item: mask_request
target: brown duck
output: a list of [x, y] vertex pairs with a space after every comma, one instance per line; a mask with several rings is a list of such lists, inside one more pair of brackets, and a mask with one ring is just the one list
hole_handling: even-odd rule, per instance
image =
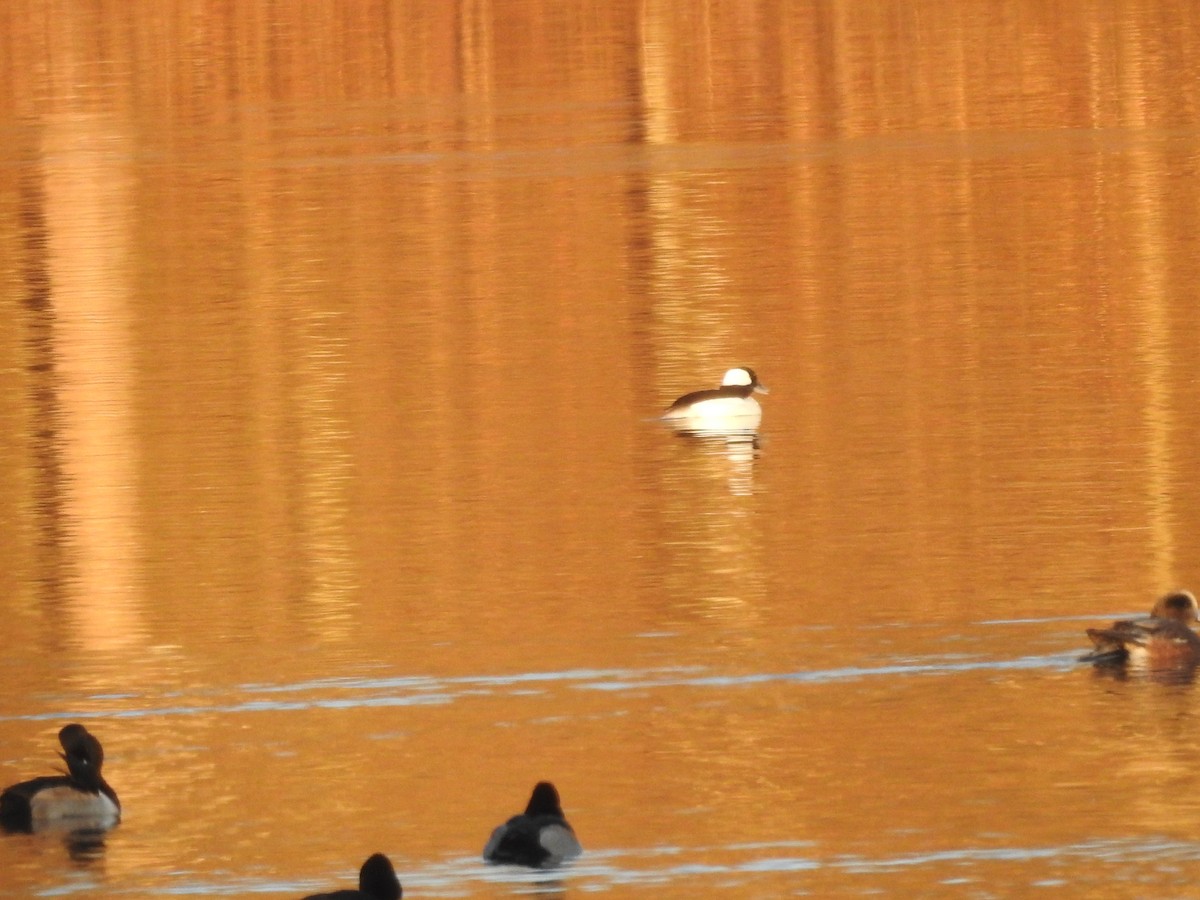
[[1117, 621], [1107, 628], [1086, 629], [1095, 648], [1083, 657], [1084, 661], [1100, 663], [1128, 663], [1158, 667], [1200, 662], [1200, 638], [1188, 625], [1200, 620], [1200, 607], [1195, 596], [1188, 590], [1179, 590], [1164, 595], [1157, 601], [1147, 617]]

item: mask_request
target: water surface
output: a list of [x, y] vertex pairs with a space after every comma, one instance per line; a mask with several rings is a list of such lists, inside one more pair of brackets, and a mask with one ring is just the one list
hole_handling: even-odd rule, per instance
[[[0, 569], [0, 783], [52, 772], [57, 729], [80, 720], [100, 737], [125, 818], [97, 847], [43, 834], [0, 839], [0, 896], [296, 896], [350, 884], [370, 852], [389, 853], [411, 898], [790, 896], [1188, 896], [1200, 848], [1200, 803], [1192, 786], [1199, 735], [1192, 681], [1081, 667], [1085, 627], [1147, 609], [1160, 591], [1196, 584], [1197, 384], [1200, 22], [1188, 3], [1144, 2], [1087, 11], [1022, 2], [854, 5], [617, 3], [576, 11], [527, 2], [420, 13], [383, 4], [106, 9], [16, 2], [6, 16], [1, 166], [0, 505], [7, 564]], [[554, 780], [586, 851], [578, 863], [548, 874], [484, 866], [478, 855], [492, 827], [521, 808], [537, 779]], [[771, 389], [757, 442], [681, 438], [654, 420], [675, 395], [716, 384], [730, 365], [752, 365]]]

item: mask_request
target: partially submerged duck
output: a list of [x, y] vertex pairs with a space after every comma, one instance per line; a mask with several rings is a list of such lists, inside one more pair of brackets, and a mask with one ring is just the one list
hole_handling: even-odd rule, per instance
[[1200, 638], [1189, 626], [1200, 619], [1200, 606], [1191, 591], [1179, 590], [1164, 595], [1157, 601], [1147, 617], [1117, 621], [1107, 628], [1086, 629], [1095, 648], [1080, 659], [1101, 664], [1127, 663], [1155, 668], [1191, 664], [1200, 661]]
[[494, 830], [483, 851], [483, 857], [487, 862], [513, 864], [539, 868], [552, 867], [582, 854], [582, 848], [563, 813], [558, 792], [551, 782], [539, 782], [534, 788], [524, 813], [510, 818]]
[[346, 889], [307, 896], [304, 900], [399, 900], [402, 896], [402, 888], [389, 858], [380, 852], [369, 857], [360, 868], [359, 877], [359, 886], [357, 890]]
[[747, 367], [737, 367], [726, 372], [719, 387], [691, 392], [680, 397], [664, 411], [662, 418], [675, 427], [689, 430], [708, 431], [741, 430], [752, 431], [760, 425], [762, 410], [753, 393], [767, 394], [767, 388], [760, 383], [754, 370]]
[[39, 777], [10, 786], [0, 794], [0, 823], [6, 830], [31, 832], [50, 827], [103, 829], [116, 825], [120, 818], [120, 803], [115, 792], [102, 776], [103, 750], [99, 741], [82, 725], [73, 723], [62, 728], [58, 735], [63, 751], [61, 755], [67, 766], [67, 774]]

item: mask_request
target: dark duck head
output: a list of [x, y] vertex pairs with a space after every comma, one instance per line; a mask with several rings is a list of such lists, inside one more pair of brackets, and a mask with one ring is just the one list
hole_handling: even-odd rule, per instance
[[304, 900], [399, 900], [402, 896], [402, 888], [389, 858], [380, 852], [369, 857], [360, 868], [359, 877], [359, 886], [357, 890], [342, 890], [308, 896]]

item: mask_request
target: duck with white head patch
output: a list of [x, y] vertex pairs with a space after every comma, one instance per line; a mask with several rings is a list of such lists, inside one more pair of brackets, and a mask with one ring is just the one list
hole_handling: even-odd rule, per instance
[[761, 421], [762, 409], [753, 394], [768, 394], [767, 388], [760, 383], [754, 370], [747, 367], [737, 367], [726, 372], [719, 387], [691, 392], [680, 397], [663, 413], [662, 418], [673, 426], [684, 430], [707, 431], [752, 431], [757, 429]]

